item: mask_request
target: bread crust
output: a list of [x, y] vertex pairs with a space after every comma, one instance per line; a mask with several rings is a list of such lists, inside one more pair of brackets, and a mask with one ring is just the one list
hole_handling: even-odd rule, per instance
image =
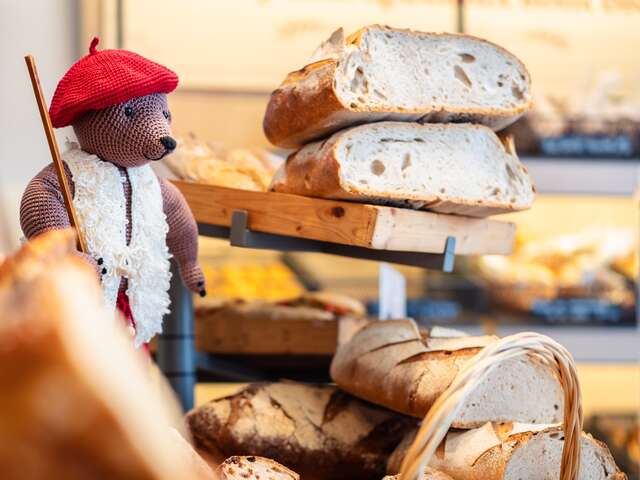
[[[445, 214], [453, 214], [476, 217], [485, 217], [496, 214], [509, 213], [529, 208], [528, 206], [518, 206], [515, 201], [507, 203], [493, 200], [472, 200], [446, 194], [438, 194], [419, 192], [405, 192], [401, 195], [392, 191], [367, 193], [365, 186], [359, 191], [355, 191], [341, 180], [339, 156], [338, 150], [342, 142], [359, 129], [368, 129], [370, 126], [357, 126], [334, 134], [326, 140], [309, 145], [289, 156], [279, 172], [273, 179], [270, 190], [276, 192], [323, 198], [364, 202], [392, 206], [417, 208]], [[380, 122], [377, 127], [391, 130], [407, 128], [405, 124], [394, 122]], [[437, 124], [438, 129], [460, 128], [459, 124]], [[464, 126], [473, 130], [483, 130], [486, 126], [469, 124]], [[525, 166], [521, 165], [523, 174], [528, 177], [528, 172]], [[506, 148], [496, 136], [500, 148]], [[535, 187], [529, 177], [532, 187], [532, 193], [535, 193]]]
[[[268, 104], [263, 122], [264, 133], [269, 141], [275, 145], [286, 148], [296, 148], [349, 126], [383, 120], [420, 121], [424, 123], [461, 122], [482, 123], [495, 130], [499, 130], [514, 122], [531, 107], [531, 97], [521, 104], [509, 109], [445, 106], [434, 107], [430, 106], [408, 109], [400, 107], [390, 111], [374, 106], [360, 107], [343, 102], [336, 90], [334, 80], [337, 67], [341, 59], [332, 58], [315, 62], [287, 75], [281, 86], [272, 93]], [[493, 47], [514, 58], [529, 80], [529, 74], [523, 63], [504, 48], [483, 39], [464, 34], [442, 33], [429, 33], [378, 25], [369, 25], [347, 37], [346, 44], [359, 45], [362, 37], [368, 30], [380, 29], [406, 33], [420, 37], [434, 37], [469, 38]]]
[[347, 343], [338, 348], [331, 365], [331, 377], [340, 388], [356, 396], [399, 412], [422, 418], [438, 397], [453, 380], [462, 364], [479, 352], [481, 347], [460, 349], [456, 351], [427, 351], [420, 335], [412, 322], [407, 320], [391, 320], [382, 322], [375, 322], [363, 328]]

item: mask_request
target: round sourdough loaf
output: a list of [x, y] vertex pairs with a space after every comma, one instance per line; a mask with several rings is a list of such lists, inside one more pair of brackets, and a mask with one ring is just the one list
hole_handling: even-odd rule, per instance
[[254, 384], [234, 395], [211, 401], [192, 411], [186, 417], [197, 447], [201, 451], [221, 452], [225, 456], [244, 454], [269, 457], [298, 472], [305, 480], [342, 479], [379, 480], [385, 474], [387, 458], [408, 431], [417, 424], [416, 420], [361, 401], [331, 386], [317, 386], [286, 382]]

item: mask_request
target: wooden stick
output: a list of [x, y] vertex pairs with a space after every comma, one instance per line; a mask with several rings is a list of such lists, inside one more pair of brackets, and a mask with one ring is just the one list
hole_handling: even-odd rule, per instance
[[32, 55], [27, 55], [25, 58], [35, 96], [52, 158], [68, 215], [71, 227], [76, 230], [77, 240], [77, 247], [80, 252], [87, 253], [86, 243], [83, 235], [80, 229], [75, 209], [73, 205], [71, 193], [58, 147], [54, 134], [53, 129], [44, 97], [42, 91], [34, 59]]

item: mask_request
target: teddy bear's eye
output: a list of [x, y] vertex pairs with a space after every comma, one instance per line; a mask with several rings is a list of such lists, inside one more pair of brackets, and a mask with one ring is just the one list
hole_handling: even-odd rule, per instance
[[169, 119], [170, 117], [171, 116], [169, 111], [163, 111], [163, 114], [166, 119]]
[[133, 108], [130, 106], [126, 106], [124, 109], [125, 116], [130, 117], [133, 115]]

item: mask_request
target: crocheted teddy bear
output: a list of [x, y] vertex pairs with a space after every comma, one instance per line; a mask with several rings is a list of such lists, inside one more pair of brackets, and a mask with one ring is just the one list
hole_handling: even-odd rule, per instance
[[[51, 103], [50, 116], [55, 128], [72, 125], [80, 145], [72, 144], [62, 156], [80, 226], [89, 252], [81, 255], [96, 268], [101, 278], [107, 304], [119, 309], [135, 331], [135, 346], [146, 344], [162, 327], [162, 318], [169, 308], [170, 256], [174, 256], [182, 280], [190, 290], [205, 296], [204, 276], [197, 262], [197, 226], [185, 200], [174, 185], [156, 176], [149, 164], [175, 150], [176, 142], [171, 136], [171, 116], [167, 102], [167, 94], [176, 88], [179, 79], [175, 73], [132, 52], [121, 50], [96, 50], [98, 39], [94, 37], [88, 54], [73, 65], [59, 83]], [[31, 238], [48, 230], [66, 228], [70, 223], [53, 165], [49, 165], [33, 178], [23, 195], [20, 213], [21, 226], [26, 237]]]

